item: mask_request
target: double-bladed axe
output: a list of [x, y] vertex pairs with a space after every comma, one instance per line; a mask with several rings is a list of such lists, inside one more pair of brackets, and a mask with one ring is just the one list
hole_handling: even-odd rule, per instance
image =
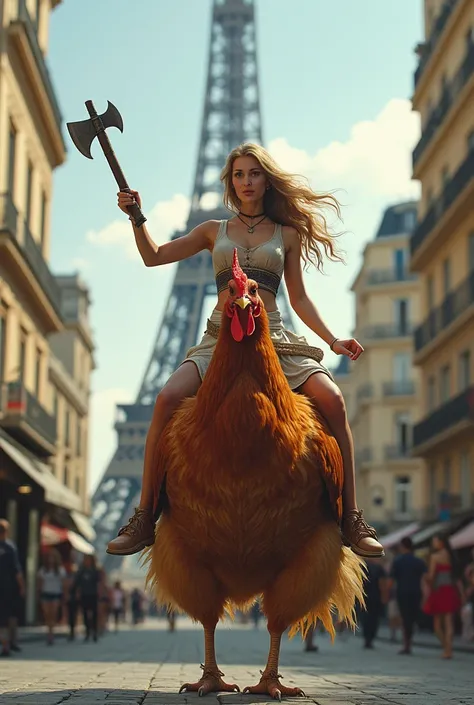
[[[105, 156], [121, 191], [130, 192], [130, 189], [109, 140], [105, 130], [110, 127], [116, 127], [123, 133], [123, 120], [117, 108], [109, 100], [107, 109], [102, 115], [98, 115], [92, 101], [88, 100], [85, 104], [91, 118], [81, 121], [67, 123], [67, 127], [72, 140], [77, 148], [86, 158], [93, 159], [90, 150], [93, 140], [97, 136]], [[137, 203], [127, 208], [137, 227], [142, 226], [146, 219]]]

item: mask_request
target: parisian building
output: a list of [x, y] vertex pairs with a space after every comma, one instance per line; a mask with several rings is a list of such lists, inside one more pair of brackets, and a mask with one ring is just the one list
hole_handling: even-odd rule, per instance
[[49, 265], [51, 247], [50, 230], [53, 170], [65, 161], [66, 155], [61, 113], [47, 66], [48, 29], [50, 13], [59, 4], [58, 0], [17, 1], [0, 4], [0, 516], [9, 520], [12, 539], [17, 545], [26, 580], [27, 590], [24, 617], [27, 622], [34, 621], [36, 610], [36, 576], [43, 547], [57, 544], [65, 561], [91, 551], [94, 535], [89, 519], [87, 468], [89, 398], [94, 346], [89, 319], [90, 296], [87, 287], [77, 274], [54, 276]]

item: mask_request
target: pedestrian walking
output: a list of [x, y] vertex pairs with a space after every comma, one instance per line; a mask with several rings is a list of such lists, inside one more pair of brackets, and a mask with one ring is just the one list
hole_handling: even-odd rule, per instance
[[62, 564], [62, 560], [58, 551], [51, 547], [44, 555], [42, 567], [38, 570], [38, 589], [43, 618], [47, 628], [47, 643], [50, 647], [54, 642], [54, 629], [59, 620], [59, 613], [61, 603], [64, 599], [67, 587], [66, 584], [66, 570]]
[[85, 629], [85, 641], [89, 641], [91, 634], [95, 642], [98, 638], [98, 604], [101, 575], [96, 563], [95, 555], [85, 555], [82, 564], [77, 572], [74, 584], [74, 589], [79, 598], [82, 609]]
[[0, 524], [5, 528], [6, 543], [11, 546], [14, 552], [15, 561], [17, 574], [21, 576], [20, 583], [15, 580], [15, 593], [13, 598], [12, 615], [9, 620], [8, 631], [9, 629], [9, 641], [10, 651], [17, 652], [21, 651], [18, 641], [18, 623], [22, 609], [22, 605], [24, 598], [24, 579], [22, 567], [20, 563], [17, 546], [12, 540], [10, 536], [10, 523], [5, 519], [0, 519]]
[[115, 632], [117, 632], [119, 628], [119, 621], [123, 618], [125, 603], [125, 593], [121, 585], [120, 581], [116, 581], [112, 589], [111, 594], [111, 609], [113, 616], [114, 620]]
[[68, 623], [69, 631], [68, 640], [72, 642], [75, 638], [75, 632], [77, 617], [77, 598], [75, 588], [75, 581], [77, 570], [77, 565], [72, 562], [67, 570], [65, 585], [66, 590], [65, 597], [65, 604], [67, 612]]
[[387, 603], [388, 593], [387, 574], [384, 568], [377, 560], [371, 559], [366, 559], [367, 572], [364, 581], [365, 603], [365, 610], [361, 614], [364, 642], [364, 648], [369, 649], [373, 649], [373, 642], [377, 635], [378, 630], [383, 607]]
[[98, 569], [100, 574], [98, 604], [98, 633], [100, 637], [106, 632], [111, 609], [111, 590], [108, 583], [107, 575], [104, 569], [102, 567]]
[[132, 624], [135, 625], [142, 621], [142, 614], [143, 616], [142, 607], [142, 595], [140, 591], [136, 588], [134, 588], [131, 594], [131, 604], [132, 620]]
[[409, 656], [412, 652], [412, 642], [414, 627], [420, 615], [422, 599], [422, 580], [427, 571], [427, 567], [424, 561], [414, 555], [413, 543], [410, 537], [404, 537], [400, 543], [398, 556], [394, 559], [389, 577], [395, 584], [396, 599], [402, 622], [404, 646], [398, 653]]
[[448, 541], [445, 537], [438, 535], [432, 538], [432, 550], [429, 563], [428, 581], [430, 590], [428, 597], [423, 608], [424, 613], [433, 616], [435, 632], [443, 647], [442, 659], [452, 659], [452, 643], [454, 631], [454, 615], [460, 610], [461, 602], [460, 590], [457, 581], [457, 571], [454, 557]]
[[8, 541], [7, 534], [7, 529], [4, 523], [0, 523], [0, 638], [2, 645], [2, 650], [0, 656], [7, 657], [11, 655], [11, 621], [15, 614], [15, 610], [18, 596], [24, 597], [24, 585], [23, 576], [18, 561], [18, 556], [13, 547]]

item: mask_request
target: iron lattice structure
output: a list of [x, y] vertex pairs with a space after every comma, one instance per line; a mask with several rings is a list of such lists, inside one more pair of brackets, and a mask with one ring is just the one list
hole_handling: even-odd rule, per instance
[[[210, 255], [207, 250], [179, 263], [162, 322], [134, 404], [117, 406], [118, 418], [115, 426], [118, 436], [118, 445], [93, 499], [93, 521], [97, 536], [96, 543], [97, 553], [108, 570], [117, 569], [123, 579], [137, 573], [138, 564], [135, 558], [119, 559], [105, 554], [105, 546], [132, 513], [139, 496], [145, 440], [156, 396], [185, 356], [187, 349], [196, 343], [204, 331], [200, 329], [206, 298], [217, 294]], [[205, 220], [228, 218], [229, 214], [222, 205], [222, 189], [219, 176], [228, 154], [237, 145], [246, 141], [263, 143], [259, 94], [254, 0], [213, 0], [207, 82], [194, 187], [186, 232]], [[279, 307], [286, 326], [292, 327], [289, 305], [283, 288], [279, 296]], [[172, 237], [177, 238], [186, 234], [178, 231]]]

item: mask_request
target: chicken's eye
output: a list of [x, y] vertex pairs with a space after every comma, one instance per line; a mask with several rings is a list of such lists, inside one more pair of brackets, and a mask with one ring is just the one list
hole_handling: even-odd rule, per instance
[[254, 296], [257, 294], [257, 288], [256, 286], [252, 286], [249, 291], [250, 294]]
[[233, 287], [231, 286], [229, 286], [229, 292], [231, 296], [234, 296], [235, 291]]

